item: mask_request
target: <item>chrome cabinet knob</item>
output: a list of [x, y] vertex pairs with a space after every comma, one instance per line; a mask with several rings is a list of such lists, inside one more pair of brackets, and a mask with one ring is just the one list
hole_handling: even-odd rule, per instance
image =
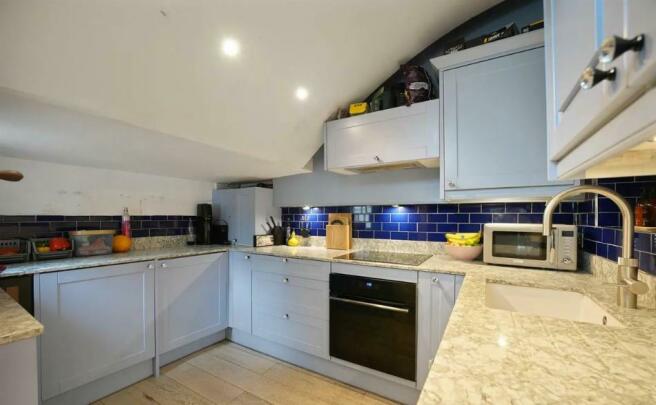
[[615, 80], [616, 74], [616, 69], [612, 68], [607, 71], [601, 70], [595, 68], [587, 67], [583, 72], [580, 77], [579, 82], [580, 87], [585, 90], [591, 89], [599, 83], [605, 80], [611, 81]]
[[161, 263], [161, 268], [168, 268], [168, 264], [166, 263]]
[[619, 37], [614, 35], [605, 39], [602, 43], [599, 49], [599, 62], [603, 63], [607, 63], [611, 62], [624, 53], [630, 50], [637, 52], [643, 48], [644, 44], [644, 34], [640, 34], [633, 38], [629, 39]]
[[245, 255], [244, 258], [245, 260], [249, 260], [250, 259], [250, 255]]
[[435, 276], [434, 278], [433, 276], [431, 280], [433, 284], [438, 284], [439, 282], [439, 281], [438, 277]]
[[447, 183], [448, 187], [453, 188], [457, 187], [456, 186], [455, 182], [454, 182], [451, 180], [450, 179]]
[[283, 258], [282, 261], [286, 263], [287, 261], [288, 263], [288, 259], [287, 258]]
[[147, 265], [147, 269], [154, 269], [155, 267], [156, 266], [152, 263], [151, 263]]
[[284, 314], [283, 317], [283, 319], [287, 319], [285, 320], [289, 319], [289, 315], [288, 314]]
[[375, 157], [374, 155], [374, 159], [376, 162], [380, 162], [382, 161], [380, 157], [377, 155]]
[[288, 283], [289, 281], [290, 280], [286, 277], [285, 276], [282, 280], [283, 283]]

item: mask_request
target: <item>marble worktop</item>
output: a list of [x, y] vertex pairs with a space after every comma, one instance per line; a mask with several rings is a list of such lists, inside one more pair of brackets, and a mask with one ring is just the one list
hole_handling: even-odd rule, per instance
[[[588, 273], [572, 273], [487, 265], [481, 262], [461, 262], [444, 255], [435, 255], [418, 267], [377, 263], [362, 263], [370, 266], [465, 275], [464, 281], [434, 362], [419, 399], [419, 404], [471, 404], [488, 403], [501, 404], [520, 403], [532, 404], [551, 403], [570, 404], [593, 403], [644, 404], [656, 402], [656, 311], [648, 309], [631, 310], [616, 307], [616, 288], [601, 282]], [[587, 295], [621, 322], [625, 327], [608, 327], [487, 308], [485, 301], [485, 287], [487, 282], [574, 291]], [[291, 247], [277, 246], [262, 248], [237, 248], [242, 252], [315, 260], [356, 263], [334, 258], [347, 252], [313, 247]]]
[[0, 289], [0, 345], [11, 343], [20, 340], [26, 339], [40, 335], [43, 331], [43, 326], [35, 319], [20, 305], [2, 289]]

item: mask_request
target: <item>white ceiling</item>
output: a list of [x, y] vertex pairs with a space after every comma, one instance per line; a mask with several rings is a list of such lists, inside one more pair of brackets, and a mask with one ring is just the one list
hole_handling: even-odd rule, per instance
[[[340, 105], [364, 97], [408, 59], [454, 27], [495, 4], [500, 0], [329, 0], [0, 0], [0, 112], [0, 155], [108, 168], [127, 168], [139, 172], [222, 181], [268, 178], [300, 172], [322, 143], [321, 123]], [[221, 53], [220, 42], [228, 36], [239, 40], [242, 52], [232, 60]], [[305, 102], [294, 98], [296, 87], [305, 86], [310, 94]]]

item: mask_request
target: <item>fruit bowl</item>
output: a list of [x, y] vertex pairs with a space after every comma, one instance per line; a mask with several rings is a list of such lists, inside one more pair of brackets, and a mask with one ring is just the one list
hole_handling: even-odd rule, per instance
[[461, 246], [446, 244], [445, 249], [448, 254], [455, 259], [465, 261], [470, 261], [474, 260], [480, 256], [483, 249], [483, 245], [465, 246]]

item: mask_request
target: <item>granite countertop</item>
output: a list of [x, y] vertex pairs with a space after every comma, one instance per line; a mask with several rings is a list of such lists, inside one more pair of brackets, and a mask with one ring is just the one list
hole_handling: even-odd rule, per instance
[[40, 335], [43, 331], [43, 326], [35, 319], [21, 306], [1, 288], [0, 291], [0, 345], [6, 344]]
[[[615, 303], [615, 287], [601, 283], [587, 273], [572, 273], [487, 265], [481, 262], [460, 262], [443, 255], [436, 255], [419, 266], [390, 265], [379, 263], [360, 263], [372, 266], [465, 275], [464, 281], [434, 362], [420, 396], [419, 404], [540, 403], [578, 404], [585, 403], [656, 403], [656, 351], [654, 347], [656, 336], [656, 310], [632, 310], [619, 308]], [[485, 287], [487, 282], [575, 291], [587, 295], [620, 321], [625, 327], [607, 327], [488, 308], [485, 303]], [[347, 252], [320, 248], [278, 246], [262, 248], [237, 248], [249, 253], [338, 262], [358, 263], [334, 258]]]

